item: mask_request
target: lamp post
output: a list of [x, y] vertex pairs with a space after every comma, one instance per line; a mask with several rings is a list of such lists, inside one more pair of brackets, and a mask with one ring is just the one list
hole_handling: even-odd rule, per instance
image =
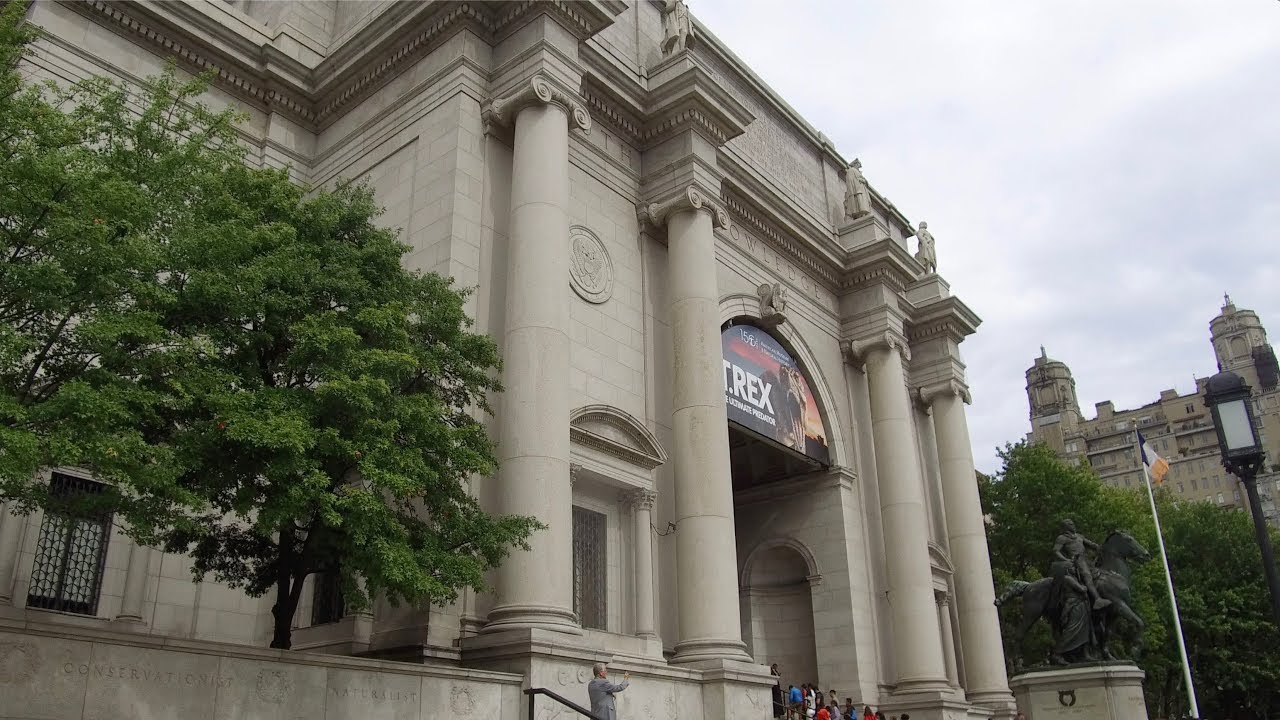
[[1226, 371], [1216, 374], [1206, 382], [1205, 400], [1211, 412], [1220, 448], [1223, 466], [1244, 484], [1248, 496], [1271, 599], [1273, 620], [1280, 629], [1280, 578], [1277, 574], [1276, 563], [1256, 484], [1256, 475], [1264, 463], [1265, 454], [1258, 437], [1251, 404], [1251, 387], [1235, 372]]

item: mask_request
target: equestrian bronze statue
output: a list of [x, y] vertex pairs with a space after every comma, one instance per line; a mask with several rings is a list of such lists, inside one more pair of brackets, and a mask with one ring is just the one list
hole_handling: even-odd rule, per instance
[[[1064, 520], [1060, 534], [1055, 542], [1049, 576], [1033, 582], [1014, 581], [996, 601], [997, 607], [1002, 607], [1017, 598], [1022, 598], [1022, 619], [1014, 634], [1015, 668], [1023, 667], [1021, 655], [1024, 638], [1029, 629], [1042, 617], [1050, 624], [1053, 641], [1049, 662], [1055, 665], [1096, 662], [1116, 659], [1108, 648], [1111, 629], [1117, 619], [1123, 617], [1141, 629], [1145, 622], [1132, 610], [1130, 593], [1131, 561], [1145, 562], [1150, 556], [1146, 549], [1126, 532], [1114, 530], [1100, 546], [1077, 532], [1072, 520]], [[1090, 550], [1096, 550], [1098, 557], [1095, 568], [1088, 555]]]

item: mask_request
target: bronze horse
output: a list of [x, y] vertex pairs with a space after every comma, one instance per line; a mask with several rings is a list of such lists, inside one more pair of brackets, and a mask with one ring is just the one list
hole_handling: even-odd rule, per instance
[[[1130, 560], [1145, 561], [1150, 558], [1149, 552], [1128, 533], [1117, 530], [1111, 533], [1101, 546], [1099, 557], [1094, 573], [1094, 581], [1100, 596], [1112, 602], [1106, 609], [1092, 611], [1091, 619], [1096, 644], [1094, 648], [1104, 660], [1116, 659], [1107, 648], [1111, 625], [1117, 617], [1124, 617], [1141, 629], [1146, 625], [1130, 606]], [[1021, 650], [1026, 633], [1042, 616], [1052, 624], [1049, 614], [1054, 578], [1048, 577], [1032, 582], [1013, 581], [995, 603], [998, 608], [1021, 596], [1023, 612], [1021, 622], [1014, 635], [1014, 643], [1016, 650], [1015, 667], [1022, 667]], [[1064, 662], [1068, 659], [1054, 658], [1058, 662]]]

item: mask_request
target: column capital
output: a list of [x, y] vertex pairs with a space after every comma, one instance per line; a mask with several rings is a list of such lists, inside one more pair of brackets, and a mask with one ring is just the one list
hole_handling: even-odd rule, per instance
[[530, 105], [539, 104], [549, 104], [561, 107], [572, 120], [573, 124], [586, 133], [590, 133], [592, 126], [590, 114], [577, 94], [565, 88], [544, 74], [535, 74], [507, 95], [491, 99], [482, 110], [482, 120], [487, 131], [491, 126], [506, 126], [512, 124], [519, 110]]
[[572, 488], [576, 483], [583, 469], [583, 465], [576, 463], [571, 463], [569, 466], [570, 487]]
[[965, 404], [973, 404], [969, 389], [961, 380], [951, 379], [930, 385], [915, 388], [914, 394], [918, 402], [925, 407], [930, 407], [937, 398], [949, 395], [954, 395], [960, 398]]
[[911, 356], [910, 347], [904, 335], [894, 330], [886, 330], [877, 335], [846, 341], [841, 344], [841, 350], [846, 362], [860, 369], [865, 366], [867, 357], [871, 352], [881, 349], [897, 350], [904, 361], [909, 361]]
[[694, 185], [689, 185], [672, 196], [660, 201], [639, 205], [637, 214], [641, 223], [657, 227], [663, 226], [670, 215], [683, 210], [703, 210], [711, 215], [714, 227], [727, 227], [729, 223], [727, 211], [721, 206], [711, 200], [703, 190]]
[[635, 489], [621, 492], [619, 496], [621, 501], [635, 512], [640, 510], [651, 511], [655, 504], [657, 495], [655, 491], [645, 488]]
[[935, 589], [934, 594], [936, 603], [939, 607], [944, 608], [948, 607], [951, 602], [951, 593], [947, 590], [941, 590]]

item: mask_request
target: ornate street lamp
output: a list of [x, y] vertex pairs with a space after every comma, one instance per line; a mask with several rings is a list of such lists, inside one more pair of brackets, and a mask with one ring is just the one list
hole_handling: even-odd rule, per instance
[[1265, 461], [1265, 453], [1258, 437], [1251, 402], [1251, 388], [1240, 376], [1232, 371], [1217, 373], [1206, 382], [1205, 400], [1211, 412], [1219, 444], [1223, 466], [1244, 484], [1247, 492], [1270, 594], [1274, 622], [1280, 629], [1280, 583], [1273, 551], [1256, 484], [1256, 476]]

